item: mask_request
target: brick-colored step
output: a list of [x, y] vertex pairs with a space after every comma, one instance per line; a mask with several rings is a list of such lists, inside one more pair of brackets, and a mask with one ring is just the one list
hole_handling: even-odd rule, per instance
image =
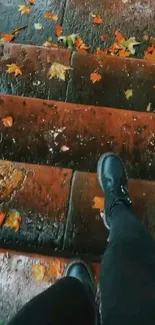
[[[52, 165], [76, 169], [78, 170], [95, 172], [98, 159], [102, 153], [109, 151], [115, 152], [121, 155], [128, 169], [129, 175], [132, 178], [155, 179], [155, 115], [151, 113], [134, 112], [103, 107], [88, 106], [26, 98], [2, 95], [0, 95], [0, 158], [9, 160]], [[14, 122], [12, 128], [6, 128], [3, 124], [1, 119], [9, 115], [13, 117]]]
[[[153, 61], [97, 55], [84, 53], [73, 52], [71, 60], [71, 50], [59, 48], [45, 48], [26, 45], [12, 44], [0, 44], [0, 93], [39, 98], [59, 100], [84, 104], [98, 105], [117, 108], [140, 111], [146, 111], [149, 104], [152, 112], [155, 108], [155, 91], [154, 87], [155, 81], [155, 66]], [[49, 69], [54, 61], [70, 66], [70, 58], [73, 70], [66, 74], [66, 82], [56, 79], [49, 80]], [[7, 71], [7, 64], [15, 63], [22, 67], [23, 75], [16, 78], [14, 75], [8, 75]], [[100, 73], [102, 77], [100, 81], [93, 84], [90, 78], [91, 73], [95, 71]], [[127, 99], [125, 93], [130, 88], [133, 92], [133, 96]]]
[[[86, 257], [92, 260], [99, 260], [107, 244], [107, 232], [100, 217], [100, 211], [99, 206], [95, 207], [95, 197], [103, 198], [103, 194], [97, 181], [96, 174], [79, 172], [72, 172], [72, 170], [50, 167], [0, 161], [0, 176], [3, 181], [2, 185], [3, 191], [0, 192], [1, 211], [8, 212], [13, 209], [17, 209], [22, 217], [20, 228], [17, 232], [4, 226], [0, 227], [0, 247], [27, 251], [38, 252], [49, 255], [74, 256], [76, 252], [78, 255]], [[129, 185], [131, 196], [135, 210], [141, 221], [145, 223], [155, 238], [154, 225], [155, 203], [155, 182], [135, 180], [130, 180]]]
[[[63, 276], [63, 273], [66, 266], [71, 260], [67, 259], [49, 257], [45, 256], [19, 253], [11, 251], [4, 251], [0, 250], [0, 298], [0, 324], [7, 324], [8, 322], [19, 309], [28, 301], [37, 295], [51, 286], [55, 281]], [[32, 270], [33, 266], [37, 264], [45, 267], [45, 274], [43, 280], [39, 281], [34, 277]], [[92, 270], [94, 271], [94, 275], [97, 283], [98, 283], [99, 273], [99, 264], [91, 264]]]

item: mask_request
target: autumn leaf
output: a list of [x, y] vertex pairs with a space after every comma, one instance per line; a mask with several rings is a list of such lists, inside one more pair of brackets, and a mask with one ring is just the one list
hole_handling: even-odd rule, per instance
[[75, 41], [75, 46], [77, 51], [83, 52], [87, 52], [89, 48], [89, 47], [86, 46], [86, 45], [80, 37], [78, 37]]
[[93, 72], [95, 73], [91, 73], [90, 77], [90, 81], [91, 80], [93, 84], [98, 81], [100, 81], [102, 77], [101, 76], [100, 74]]
[[31, 9], [28, 5], [24, 4], [17, 6], [19, 7], [18, 11], [21, 12], [21, 15], [26, 14], [30, 14], [31, 10]]
[[133, 89], [128, 89], [125, 93], [126, 99], [128, 100], [131, 99], [129, 98], [133, 96]]
[[2, 119], [2, 122], [5, 127], [12, 127], [13, 123], [13, 118], [11, 116], [7, 116], [7, 117]]
[[132, 54], [130, 52], [124, 49], [120, 49], [122, 50], [119, 50], [119, 56], [122, 57], [128, 57]]
[[55, 260], [49, 264], [48, 272], [48, 276], [49, 275], [53, 277], [57, 277], [55, 278], [61, 277], [61, 264], [59, 259], [57, 259]]
[[28, 25], [26, 25], [21, 27], [20, 27], [13, 30], [12, 34], [17, 35], [18, 35], [20, 31], [28, 27]]
[[149, 36], [148, 35], [144, 35], [143, 38], [145, 41], [149, 40]]
[[97, 54], [100, 55], [107, 55], [107, 50], [102, 50], [99, 48], [97, 48]]
[[0, 211], [0, 225], [1, 227], [3, 223], [6, 215], [4, 212]]
[[95, 196], [97, 197], [94, 197], [93, 201], [94, 205], [91, 207], [94, 209], [99, 209], [101, 211], [105, 210], [104, 209], [104, 198], [102, 197]]
[[34, 23], [34, 26], [36, 30], [41, 30], [43, 27], [44, 26], [40, 23]]
[[14, 72], [15, 76], [22, 75], [22, 72], [20, 68], [18, 68], [20, 67], [15, 64], [9, 64], [11, 65], [7, 65], [8, 69], [8, 71], [7, 69], [8, 74], [13, 74]]
[[32, 5], [34, 5], [36, 1], [37, 0], [29, 0], [29, 3]]
[[48, 19], [49, 19], [55, 22], [58, 20], [58, 16], [52, 13], [48, 12], [45, 13], [45, 18]]
[[61, 151], [64, 152], [68, 151], [69, 149], [70, 148], [65, 145], [61, 147]]
[[45, 274], [46, 270], [45, 265], [41, 264], [33, 264], [32, 267], [32, 275], [34, 276], [37, 281], [43, 281]]
[[15, 229], [16, 233], [19, 229], [21, 220], [21, 217], [18, 211], [14, 209], [12, 210], [11, 210], [7, 213], [6, 218], [4, 225], [5, 226], [9, 228]]
[[108, 33], [103, 33], [105, 34], [101, 35], [101, 41], [106, 41], [104, 40], [108, 39], [109, 36]]
[[133, 37], [129, 38], [129, 39], [125, 41], [121, 41], [120, 44], [122, 46], [126, 49], [130, 51], [133, 56], [135, 54], [135, 50], [134, 46], [142, 44], [140, 43], [142, 42], [137, 42], [135, 39], [135, 37]]
[[150, 102], [147, 107], [146, 111], [149, 112], [151, 111], [151, 107], [152, 103]]
[[144, 58], [144, 59], [151, 60], [155, 60], [155, 46], [153, 45], [149, 47], [147, 51], [145, 51]]
[[56, 36], [59, 37], [61, 36], [62, 32], [62, 26], [56, 26]]
[[59, 39], [57, 40], [63, 44], [63, 46], [68, 47], [72, 49], [75, 44], [75, 42], [78, 36], [78, 34], [70, 34], [72, 35], [65, 36], [61, 36], [58, 38]]
[[94, 24], [98, 24], [98, 25], [102, 23], [102, 17], [99, 13], [98, 15], [93, 15], [93, 22]]
[[43, 44], [43, 46], [47, 47], [51, 47], [52, 45], [53, 44], [48, 41], [45, 41]]
[[117, 41], [119, 44], [121, 41], [125, 41], [125, 38], [120, 31], [115, 31], [116, 42]]
[[51, 67], [48, 74], [49, 74], [49, 79], [55, 78], [65, 81], [66, 71], [71, 70], [72, 70], [72, 68], [68, 66], [65, 66], [56, 62], [54, 62]]
[[12, 34], [1, 34], [2, 38], [1, 37], [0, 42], [4, 42], [8, 43], [12, 41], [13, 40], [15, 36]]

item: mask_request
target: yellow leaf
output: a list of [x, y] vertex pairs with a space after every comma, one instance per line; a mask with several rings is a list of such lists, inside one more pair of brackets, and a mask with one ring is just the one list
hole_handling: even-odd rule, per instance
[[78, 39], [78, 34], [69, 34], [71, 35], [63, 36], [58, 37], [58, 41], [62, 43], [64, 43], [62, 44], [66, 47], [68, 47], [72, 49], [76, 42], [77, 37]]
[[14, 209], [12, 210], [11, 210], [7, 213], [6, 218], [6, 222], [5, 220], [4, 226], [8, 227], [9, 228], [15, 229], [15, 231], [18, 231], [20, 226], [21, 218], [21, 217], [18, 211]]
[[151, 111], [151, 107], [152, 103], [150, 102], [147, 107], [147, 110], [145, 111], [150, 112]]
[[48, 19], [49, 19], [55, 22], [58, 20], [58, 16], [49, 12], [46, 12], [45, 14], [45, 18]]
[[7, 69], [8, 74], [13, 74], [14, 72], [15, 76], [22, 75], [22, 72], [20, 68], [18, 68], [20, 67], [15, 64], [9, 64], [11, 65], [7, 65], [8, 69], [8, 71]]
[[133, 96], [133, 89], [128, 89], [125, 93], [126, 99], [129, 100], [129, 98]]
[[33, 264], [32, 267], [32, 273], [36, 280], [38, 281], [42, 281], [44, 278], [46, 270], [45, 265], [41, 264]]
[[26, 14], [30, 14], [31, 10], [31, 9], [28, 5], [24, 4], [17, 6], [19, 7], [18, 11], [21, 12], [21, 15]]
[[68, 66], [65, 66], [61, 64], [54, 62], [51, 67], [48, 74], [49, 74], [49, 79], [55, 78], [65, 81], [66, 71], [71, 70], [72, 70], [72, 68]]
[[121, 41], [120, 44], [122, 46], [126, 49], [128, 49], [133, 56], [135, 54], [135, 50], [134, 46], [142, 44], [140, 43], [142, 42], [137, 42], [135, 39], [135, 37], [133, 37], [129, 38], [129, 39], [125, 41]]
[[105, 210], [104, 209], [104, 198], [102, 197], [95, 196], [97, 197], [94, 197], [93, 201], [94, 205], [91, 207], [94, 209], [99, 209], [101, 211]]

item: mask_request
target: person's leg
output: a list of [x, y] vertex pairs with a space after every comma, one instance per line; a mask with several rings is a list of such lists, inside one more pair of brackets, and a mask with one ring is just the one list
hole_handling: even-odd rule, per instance
[[33, 299], [24, 306], [14, 318], [10, 321], [8, 325], [74, 325], [85, 324], [95, 325], [96, 310], [95, 305], [95, 289], [93, 281], [91, 274], [85, 263], [80, 262], [76, 262], [69, 265], [65, 274], [67, 276], [58, 281], [48, 289]]
[[146, 229], [137, 219], [133, 212], [127, 186], [127, 179], [124, 167], [120, 159], [116, 155], [108, 154], [102, 156], [99, 162], [98, 169], [98, 176], [100, 184], [104, 192], [105, 198], [105, 223], [108, 227], [110, 231], [109, 243], [101, 263], [100, 281], [100, 285], [102, 305], [102, 320], [104, 325], [119, 324], [130, 324], [134, 325], [145, 324], [153, 324], [155, 321], [155, 243]]

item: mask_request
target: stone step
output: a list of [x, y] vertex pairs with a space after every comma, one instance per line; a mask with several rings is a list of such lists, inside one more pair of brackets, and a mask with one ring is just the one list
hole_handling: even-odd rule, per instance
[[[150, 103], [150, 110], [154, 112], [155, 106], [155, 66], [154, 61], [106, 56], [73, 52], [67, 49], [57, 48], [45, 48], [27, 45], [5, 43], [0, 45], [0, 93], [4, 94], [8, 94], [46, 99], [59, 100], [63, 101], [111, 107], [137, 111], [146, 111]], [[55, 79], [50, 79], [48, 74], [51, 64], [55, 61], [73, 68], [66, 76], [66, 81]], [[21, 67], [23, 74], [17, 77], [7, 74], [7, 64], [15, 63]], [[100, 81], [93, 84], [89, 77], [94, 71], [98, 72], [102, 77]], [[126, 90], [132, 90], [132, 95], [128, 100], [126, 97]]]
[[[44, 256], [40, 255], [32, 254], [26, 254], [9, 250], [0, 250], [0, 291], [1, 295], [0, 304], [0, 324], [7, 324], [8, 322], [25, 303], [31, 299], [51, 286], [55, 281], [63, 276], [63, 273], [66, 266], [72, 260], [61, 258]], [[99, 271], [99, 264], [95, 263], [89, 263], [92, 269], [97, 283], [98, 285]], [[36, 265], [41, 266], [43, 274], [40, 280], [36, 279], [34, 272]]]
[[[155, 179], [155, 117], [154, 113], [135, 112], [103, 107], [89, 106], [36, 99], [19, 97], [14, 96], [0, 95], [0, 159], [4, 159], [9, 160], [64, 167], [85, 171], [95, 172], [98, 160], [102, 153], [109, 151], [115, 152], [121, 155], [127, 167], [130, 178]], [[13, 118], [13, 126], [8, 128], [3, 125], [2, 119], [11, 115]]]
[[[6, 161], [0, 161], [0, 174], [2, 182], [0, 196], [1, 210], [7, 213], [14, 208], [19, 212], [22, 218], [19, 231], [8, 228], [3, 224], [0, 228], [0, 248], [13, 249], [20, 251], [35, 252], [56, 256], [73, 256], [77, 255], [95, 261], [99, 261], [107, 244], [107, 232], [100, 217], [100, 210], [104, 203], [102, 190], [100, 188], [95, 174], [91, 173], [87, 173], [52, 167], [26, 164], [22, 163], [14, 163]], [[141, 221], [145, 223], [155, 239], [154, 223], [155, 205], [155, 182], [143, 180], [129, 180], [129, 187], [134, 208]]]

